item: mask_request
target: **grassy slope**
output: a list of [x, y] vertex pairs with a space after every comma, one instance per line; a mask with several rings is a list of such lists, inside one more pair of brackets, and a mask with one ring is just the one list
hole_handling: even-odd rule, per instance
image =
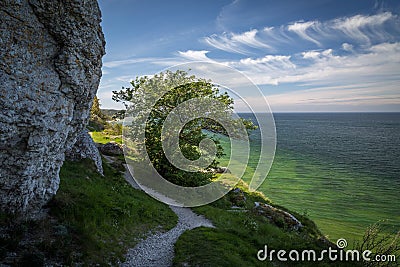
[[328, 244], [321, 239], [322, 235], [313, 222], [306, 217], [299, 214], [293, 213], [304, 225], [301, 231], [297, 232], [289, 229], [283, 225], [278, 226], [265, 217], [257, 214], [253, 209], [255, 201], [268, 203], [267, 199], [259, 193], [252, 193], [246, 192], [246, 186], [243, 182], [239, 187], [245, 192], [246, 199], [244, 207], [248, 212], [235, 212], [231, 210], [232, 202], [229, 194], [214, 203], [193, 209], [195, 212], [204, 215], [212, 221], [216, 227], [215, 229], [205, 228], [198, 228], [184, 233], [179, 239], [176, 245], [175, 250], [176, 256], [174, 260], [174, 266], [329, 266], [357, 266], [353, 264], [320, 262], [319, 264], [313, 263], [301, 262], [296, 265], [294, 262], [284, 263], [276, 261], [272, 263], [267, 261], [262, 262], [257, 260], [256, 256], [258, 251], [268, 244], [268, 250], [273, 249], [277, 250], [284, 249], [288, 251], [295, 249], [300, 251], [312, 249], [319, 251], [327, 248]]
[[[80, 162], [65, 162], [60, 171], [61, 184], [57, 194], [48, 206], [50, 215], [46, 219], [34, 222], [26, 221], [16, 223], [13, 217], [2, 214], [0, 218], [0, 226], [9, 228], [10, 236], [0, 236], [0, 263], [7, 263], [16, 266], [43, 266], [44, 261], [56, 264], [62, 263], [66, 266], [74, 266], [78, 265], [91, 266], [117, 265], [118, 262], [123, 260], [128, 248], [132, 247], [136, 244], [148, 233], [154, 231], [167, 231], [176, 225], [177, 217], [166, 205], [155, 200], [143, 192], [132, 188], [124, 179], [120, 171], [110, 167], [103, 161], [104, 177], [97, 173], [92, 160], [84, 160]], [[7, 256], [13, 251], [16, 256], [11, 258]]]
[[[22, 267], [24, 262], [29, 266], [40, 266], [44, 258], [70, 265], [81, 263], [90, 266], [97, 264], [101, 265], [115, 264], [122, 259], [128, 247], [133, 247], [148, 231], [165, 231], [174, 227], [177, 221], [176, 215], [165, 205], [151, 198], [143, 192], [133, 189], [126, 183], [119, 170], [111, 167], [104, 162], [104, 177], [96, 173], [94, 164], [89, 160], [78, 162], [65, 162], [60, 172], [61, 182], [58, 193], [49, 205], [50, 215], [48, 219], [37, 222], [25, 222], [15, 227], [15, 231], [7, 238], [0, 238], [0, 263], [7, 251], [21, 251], [20, 241], [28, 237], [34, 241], [28, 248], [24, 247], [17, 260]], [[232, 205], [230, 194], [209, 205], [193, 209], [199, 214], [203, 214], [212, 221], [217, 229], [199, 228], [184, 233], [179, 239], [175, 248], [176, 256], [173, 263], [177, 266], [183, 266], [186, 262], [191, 266], [268, 266], [268, 262], [258, 262], [256, 256], [257, 251], [267, 245], [272, 249], [311, 249], [322, 250], [326, 245], [318, 239], [321, 235], [313, 222], [298, 214], [294, 214], [305, 226], [301, 232], [291, 231], [273, 224], [266, 218], [251, 211], [255, 201], [268, 202], [261, 194], [244, 192], [247, 198], [243, 206], [251, 212], [241, 213], [229, 211]], [[15, 222], [11, 217], [0, 216], [1, 223], [11, 225]], [[100, 133], [93, 136], [96, 142], [110, 141]], [[245, 183], [240, 186], [245, 192]]]
[[119, 135], [116, 136], [114, 135], [107, 134], [103, 132], [92, 131], [94, 132], [90, 132], [90, 134], [93, 139], [96, 143], [105, 144], [111, 141], [113, 141], [117, 143], [122, 143], [122, 137]]
[[[187, 263], [190, 266], [267, 266], [268, 262], [261, 262], [257, 260], [256, 254], [258, 250], [263, 248], [266, 244], [272, 249], [299, 249], [309, 249], [322, 250], [328, 245], [321, 240], [322, 235], [313, 222], [306, 217], [295, 213], [293, 214], [303, 223], [304, 227], [300, 232], [293, 231], [286, 229], [284, 225], [279, 227], [271, 223], [267, 218], [258, 215], [252, 211], [255, 201], [269, 203], [269, 200], [263, 195], [257, 192], [253, 193], [247, 192], [247, 185], [244, 183], [240, 183], [239, 187], [245, 192], [246, 200], [242, 207], [250, 211], [243, 213], [230, 211], [232, 204], [231, 200], [232, 193], [211, 204], [193, 209], [196, 213], [203, 214], [213, 222], [217, 229], [204, 228], [200, 228], [185, 232], [179, 239], [175, 247], [175, 255], [174, 266], [185, 266]], [[103, 133], [93, 132], [92, 136], [95, 142], [102, 143], [108, 142], [110, 138]], [[278, 207], [284, 210], [286, 208]], [[324, 266], [323, 262], [320, 266]]]
[[60, 189], [52, 203], [51, 213], [77, 233], [77, 241], [84, 252], [86, 261], [94, 263], [109, 262], [114, 262], [118, 259], [122, 259], [127, 247], [132, 247], [149, 231], [167, 230], [175, 226], [177, 219], [176, 215], [164, 204], [153, 199], [143, 192], [134, 189], [125, 181], [120, 172], [113, 169], [104, 164], [105, 178], [95, 173], [90, 161], [65, 162], [60, 174], [61, 180]]

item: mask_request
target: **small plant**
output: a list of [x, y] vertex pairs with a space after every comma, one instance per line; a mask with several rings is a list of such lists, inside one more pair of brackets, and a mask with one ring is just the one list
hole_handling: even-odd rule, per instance
[[246, 218], [243, 222], [244, 226], [248, 229], [252, 231], [257, 231], [258, 229], [258, 225], [256, 221], [250, 217]]
[[[367, 228], [365, 233], [361, 242], [356, 242], [355, 247], [358, 251], [362, 251], [369, 250], [373, 252], [370, 258], [372, 258], [376, 255], [394, 255], [397, 260], [400, 259], [400, 231], [393, 233], [388, 227], [384, 225], [384, 221], [380, 221]], [[396, 262], [384, 262], [373, 261], [369, 262], [364, 262], [364, 266], [396, 266]]]

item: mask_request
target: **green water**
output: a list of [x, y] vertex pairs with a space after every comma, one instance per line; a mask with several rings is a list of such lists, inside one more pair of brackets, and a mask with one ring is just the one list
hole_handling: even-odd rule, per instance
[[[368, 170], [365, 166], [359, 169], [336, 162], [318, 158], [313, 155], [288, 150], [278, 146], [272, 167], [266, 179], [258, 190], [262, 192], [274, 203], [278, 204], [302, 214], [306, 214], [317, 223], [318, 227], [330, 240], [334, 241], [340, 238], [345, 238], [350, 245], [356, 240], [360, 240], [368, 226], [381, 220], [385, 220], [384, 224], [395, 230], [400, 230], [399, 191], [399, 184], [392, 179], [381, 177]], [[251, 153], [246, 172], [242, 179], [249, 183], [258, 161], [258, 143], [253, 140], [251, 147]], [[226, 156], [220, 160], [221, 165], [227, 165], [230, 152], [230, 144], [228, 138], [223, 136], [218, 136], [226, 152]]]
[[[263, 192], [275, 203], [285, 206], [298, 212], [308, 214], [310, 218], [314, 220], [323, 233], [333, 240], [344, 238], [349, 241], [361, 238], [367, 227], [380, 220], [387, 220], [384, 224], [399, 228], [400, 218], [397, 203], [393, 202], [398, 199], [398, 192], [390, 189], [390, 185], [382, 182], [377, 186], [376, 178], [344, 169], [340, 170], [332, 168], [314, 160], [305, 157], [300, 159], [288, 152], [278, 151], [270, 172], [259, 190]], [[250, 179], [244, 176], [244, 180]]]

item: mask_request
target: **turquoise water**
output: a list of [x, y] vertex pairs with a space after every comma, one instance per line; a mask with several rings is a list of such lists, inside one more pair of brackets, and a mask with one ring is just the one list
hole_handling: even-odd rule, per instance
[[[265, 181], [259, 189], [275, 203], [296, 211], [307, 214], [330, 239], [346, 238], [349, 242], [360, 238], [368, 226], [381, 220], [386, 220], [385, 224], [396, 230], [400, 229], [400, 113], [307, 113], [297, 114], [274, 114], [277, 134], [277, 147], [275, 159], [270, 172]], [[251, 155], [248, 166], [248, 170], [243, 179], [248, 182], [258, 162], [257, 152], [260, 142], [259, 131], [254, 131], [251, 136]], [[250, 114], [241, 114], [243, 118], [254, 119]], [[222, 142], [229, 152], [228, 139]]]

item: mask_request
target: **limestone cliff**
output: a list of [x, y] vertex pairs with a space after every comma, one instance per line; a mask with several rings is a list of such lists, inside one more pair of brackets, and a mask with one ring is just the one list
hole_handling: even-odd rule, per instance
[[100, 24], [102, 17], [96, 0], [1, 0], [0, 5], [0, 108], [0, 208], [5, 211], [33, 216], [57, 191], [59, 184], [59, 169], [63, 162], [65, 150], [74, 144], [78, 133], [82, 131], [88, 121], [89, 111], [101, 77], [101, 59], [105, 52], [105, 43]]

